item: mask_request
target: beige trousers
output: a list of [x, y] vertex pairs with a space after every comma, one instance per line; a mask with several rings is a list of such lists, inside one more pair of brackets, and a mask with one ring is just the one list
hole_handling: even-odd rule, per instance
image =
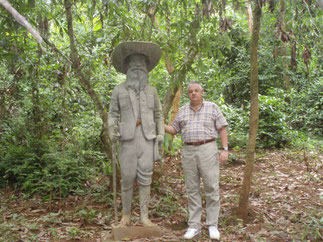
[[218, 149], [215, 141], [213, 142], [198, 146], [184, 145], [182, 152], [182, 165], [184, 172], [186, 191], [188, 198], [188, 205], [189, 215], [188, 226], [194, 228], [200, 228], [202, 209], [202, 204], [200, 186], [200, 180], [202, 177], [206, 199], [206, 225], [215, 225], [217, 228], [220, 208], [219, 191], [219, 166]]

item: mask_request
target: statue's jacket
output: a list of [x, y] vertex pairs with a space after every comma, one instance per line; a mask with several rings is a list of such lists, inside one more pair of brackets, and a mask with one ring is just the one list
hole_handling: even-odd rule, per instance
[[145, 87], [140, 93], [139, 100], [139, 105], [135, 92], [127, 85], [127, 81], [118, 85], [114, 89], [112, 93], [109, 111], [109, 127], [112, 125], [117, 125], [119, 129], [120, 141], [125, 141], [134, 139], [137, 120], [141, 121], [142, 128], [144, 135], [147, 140], [155, 139], [158, 134], [164, 135], [164, 126], [163, 121], [162, 108], [156, 88], [148, 84]]

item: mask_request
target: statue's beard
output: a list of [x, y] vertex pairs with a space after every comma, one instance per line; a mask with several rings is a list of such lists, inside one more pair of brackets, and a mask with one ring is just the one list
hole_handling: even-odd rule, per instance
[[129, 86], [134, 88], [137, 91], [144, 88], [148, 82], [148, 73], [145, 69], [141, 68], [135, 68], [137, 69], [132, 68], [134, 69], [129, 69], [127, 72], [127, 81]]

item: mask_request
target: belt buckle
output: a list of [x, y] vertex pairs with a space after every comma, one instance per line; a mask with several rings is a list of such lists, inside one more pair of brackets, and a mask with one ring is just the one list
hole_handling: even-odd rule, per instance
[[193, 147], [194, 146], [198, 146], [204, 143], [202, 142], [204, 141], [195, 141], [197, 142], [192, 142]]

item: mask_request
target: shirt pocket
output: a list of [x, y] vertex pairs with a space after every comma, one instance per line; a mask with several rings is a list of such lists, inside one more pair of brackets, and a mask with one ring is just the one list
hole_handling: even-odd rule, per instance
[[125, 95], [121, 96], [119, 96], [119, 101], [120, 109], [124, 109], [123, 110], [131, 108], [130, 107], [130, 100], [129, 96]]
[[147, 95], [147, 104], [148, 108], [149, 108], [153, 109], [155, 105], [154, 100], [154, 96], [152, 95]]

